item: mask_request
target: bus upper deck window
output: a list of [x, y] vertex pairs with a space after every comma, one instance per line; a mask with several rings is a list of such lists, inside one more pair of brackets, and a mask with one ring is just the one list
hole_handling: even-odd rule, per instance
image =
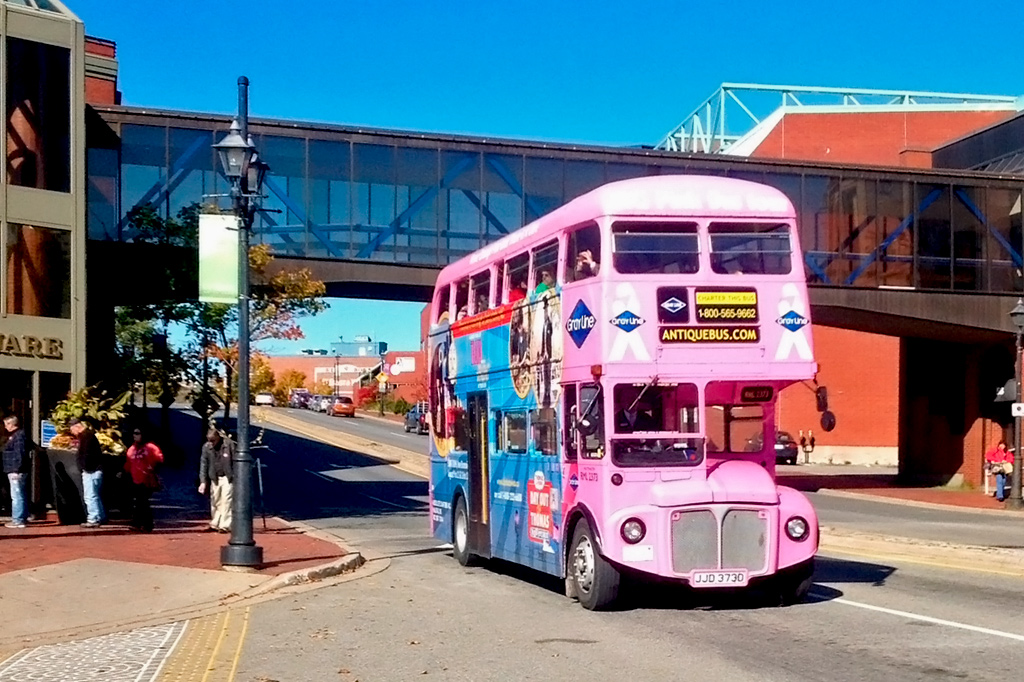
[[490, 270], [471, 276], [471, 299], [473, 306], [469, 314], [477, 314], [490, 308]]
[[533, 284], [535, 288], [535, 293], [541, 293], [555, 287], [555, 283], [558, 259], [558, 240], [552, 240], [532, 250], [532, 262]]
[[440, 322], [442, 317], [449, 313], [450, 295], [450, 286], [446, 285], [436, 292], [434, 307], [433, 321], [435, 324]]
[[699, 270], [699, 242], [696, 224], [679, 222], [634, 222], [618, 221], [613, 224], [613, 263], [616, 271], [623, 274], [693, 274]]
[[529, 256], [526, 252], [508, 259], [505, 264], [506, 275], [508, 290], [508, 302], [511, 303], [525, 298], [528, 284], [529, 266]]
[[460, 280], [456, 285], [455, 294], [455, 302], [456, 320], [459, 320], [467, 316], [469, 312], [468, 308], [469, 298], [469, 279]]
[[789, 274], [792, 268], [791, 261], [790, 226], [784, 223], [713, 223], [709, 226], [712, 271], [719, 274]]
[[580, 281], [597, 275], [599, 270], [600, 250], [600, 230], [596, 223], [591, 223], [571, 232], [568, 236], [567, 240], [568, 249], [564, 267], [564, 282], [571, 282]]

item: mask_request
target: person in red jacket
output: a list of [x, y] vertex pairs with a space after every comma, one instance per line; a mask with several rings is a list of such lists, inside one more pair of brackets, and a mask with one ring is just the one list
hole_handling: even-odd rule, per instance
[[1008, 475], [1012, 473], [1014, 458], [1013, 453], [1007, 451], [1005, 442], [1001, 440], [997, 444], [985, 454], [985, 460], [990, 472], [994, 473], [996, 477], [996, 488], [995, 495], [998, 501], [1003, 501], [1005, 498], [1005, 486]]
[[150, 498], [153, 492], [159, 485], [155, 470], [156, 465], [163, 462], [163, 454], [155, 444], [145, 441], [141, 428], [136, 428], [133, 433], [133, 445], [128, 449], [125, 467], [131, 477], [133, 508], [131, 527], [144, 532], [151, 532], [153, 528], [153, 519]]

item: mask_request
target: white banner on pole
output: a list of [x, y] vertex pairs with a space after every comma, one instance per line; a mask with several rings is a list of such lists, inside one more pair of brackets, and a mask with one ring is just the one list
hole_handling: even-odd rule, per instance
[[230, 214], [199, 214], [199, 300], [203, 302], [234, 304], [238, 302], [238, 237], [239, 222], [237, 216]]

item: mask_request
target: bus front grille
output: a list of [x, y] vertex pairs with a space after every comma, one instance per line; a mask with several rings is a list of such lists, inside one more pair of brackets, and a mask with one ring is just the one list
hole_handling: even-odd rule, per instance
[[768, 545], [768, 516], [762, 511], [743, 509], [730, 509], [726, 513], [722, 523], [722, 569], [746, 569], [751, 575], [763, 572], [766, 564]]
[[709, 510], [695, 510], [684, 512], [677, 512], [672, 514], [672, 546], [673, 568], [678, 573], [688, 573], [693, 570], [710, 569], [718, 569], [718, 522], [713, 512]]
[[673, 512], [671, 519], [671, 532], [673, 569], [676, 573], [683, 574], [696, 570], [743, 569], [752, 574], [763, 573], [766, 567], [769, 544], [768, 516], [762, 511], [746, 509], [735, 509], [721, 510], [721, 517], [710, 509]]

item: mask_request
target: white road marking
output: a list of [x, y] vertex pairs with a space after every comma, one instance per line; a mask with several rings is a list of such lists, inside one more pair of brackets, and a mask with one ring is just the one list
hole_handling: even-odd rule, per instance
[[812, 592], [810, 596], [821, 599], [827, 603], [835, 603], [909, 619], [978, 633], [1017, 641], [1024, 642], [1024, 635], [1017, 634], [958, 622], [941, 619], [914, 613], [882, 607], [841, 598], [829, 598], [825, 595], [816, 594]]

